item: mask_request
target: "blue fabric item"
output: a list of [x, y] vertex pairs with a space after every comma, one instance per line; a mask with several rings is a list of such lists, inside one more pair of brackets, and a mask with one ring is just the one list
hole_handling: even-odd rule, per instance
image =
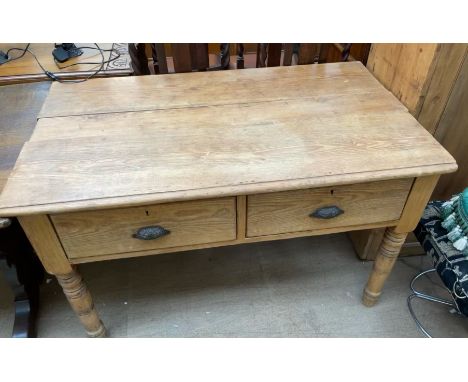
[[454, 247], [468, 256], [468, 187], [462, 193], [455, 195], [449, 200], [442, 204], [441, 208], [442, 226], [449, 231], [448, 238], [453, 244]]
[[468, 317], [468, 257], [464, 254], [456, 249], [448, 238], [448, 232], [442, 225], [441, 207], [444, 201], [433, 201], [428, 204], [420, 221], [414, 232], [417, 238], [423, 247], [426, 253], [432, 257], [433, 264], [442, 281], [450, 292], [461, 313]]

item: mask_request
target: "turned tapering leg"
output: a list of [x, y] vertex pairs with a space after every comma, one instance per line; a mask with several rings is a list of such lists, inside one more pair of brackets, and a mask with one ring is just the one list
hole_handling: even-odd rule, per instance
[[375, 305], [381, 293], [383, 286], [391, 271], [400, 252], [402, 246], [408, 233], [397, 233], [392, 226], [386, 229], [385, 234], [374, 263], [373, 268], [367, 283], [364, 289], [362, 300], [363, 304], [369, 307]]
[[72, 272], [56, 276], [63, 289], [64, 293], [73, 309], [78, 316], [89, 337], [106, 337], [106, 330], [96, 311], [92, 298], [81, 276], [75, 268], [73, 268]]

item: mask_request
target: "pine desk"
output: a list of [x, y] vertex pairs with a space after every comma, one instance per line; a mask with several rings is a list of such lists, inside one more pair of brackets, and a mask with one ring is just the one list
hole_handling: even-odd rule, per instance
[[363, 296], [364, 304], [370, 306], [376, 303], [407, 234], [415, 227], [440, 175], [458, 169], [454, 159], [360, 63], [344, 63], [138, 77], [97, 79], [78, 84], [53, 84], [40, 114], [33, 136], [24, 146], [0, 198], [0, 216], [17, 216], [47, 271], [56, 276], [73, 308], [90, 336], [105, 336], [105, 329], [97, 314], [90, 295], [75, 265], [81, 263], [260, 241], [382, 227], [388, 227]]

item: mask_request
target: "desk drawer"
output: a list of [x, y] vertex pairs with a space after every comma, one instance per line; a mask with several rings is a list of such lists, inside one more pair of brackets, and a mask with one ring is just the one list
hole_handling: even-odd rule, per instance
[[331, 228], [348, 227], [356, 225], [389, 221], [399, 219], [410, 189], [413, 179], [401, 179], [386, 181], [303, 190], [253, 195], [247, 197], [247, 236], [251, 237]]
[[[100, 210], [52, 215], [51, 219], [66, 252], [69, 258], [87, 257], [183, 246], [233, 240], [236, 238], [236, 210], [235, 197], [217, 199], [163, 204], [157, 205], [107, 210]], [[139, 238], [134, 237], [139, 231]], [[144, 230], [140, 229], [144, 227], [151, 227]]]

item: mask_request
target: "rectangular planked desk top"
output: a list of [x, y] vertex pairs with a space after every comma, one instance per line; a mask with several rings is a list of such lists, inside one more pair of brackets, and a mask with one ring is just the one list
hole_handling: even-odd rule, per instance
[[342, 63], [136, 77], [94, 79], [80, 84], [53, 84], [39, 117], [36, 128], [30, 140], [24, 146], [0, 197], [0, 216], [15, 216], [199, 199], [228, 195], [240, 195], [447, 173], [457, 170], [455, 160], [359, 62]]

